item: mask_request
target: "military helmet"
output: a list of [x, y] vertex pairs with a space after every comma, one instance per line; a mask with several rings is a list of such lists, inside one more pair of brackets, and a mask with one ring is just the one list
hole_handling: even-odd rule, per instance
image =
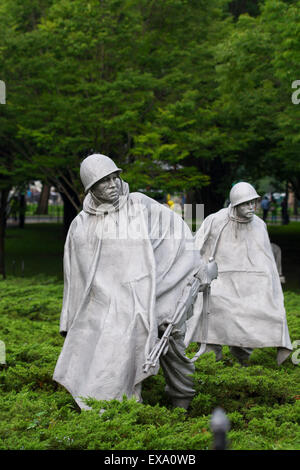
[[81, 164], [80, 169], [80, 177], [83, 185], [86, 192], [98, 181], [112, 173], [116, 172], [120, 172], [123, 170], [116, 166], [112, 159], [104, 155], [100, 154], [92, 154], [84, 159]]
[[230, 192], [229, 199], [230, 197], [231, 206], [234, 207], [245, 202], [250, 201], [254, 199], [256, 199], [260, 197], [252, 185], [246, 182], [239, 182], [233, 186]]

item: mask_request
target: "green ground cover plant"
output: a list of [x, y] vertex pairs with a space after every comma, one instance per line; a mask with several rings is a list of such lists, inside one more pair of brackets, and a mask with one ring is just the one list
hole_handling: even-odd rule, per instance
[[[0, 449], [19, 450], [81, 450], [94, 449], [117, 450], [191, 450], [212, 449], [213, 439], [210, 426], [211, 413], [216, 406], [221, 406], [226, 412], [232, 426], [228, 434], [229, 448], [233, 450], [277, 450], [300, 449], [300, 364], [295, 364], [290, 357], [281, 367], [277, 366], [275, 349], [254, 350], [249, 367], [240, 366], [225, 346], [223, 361], [216, 362], [213, 353], [204, 355], [196, 364], [195, 382], [196, 394], [187, 413], [180, 409], [173, 409], [164, 391], [164, 379], [161, 372], [143, 382], [143, 404], [130, 400], [104, 402], [88, 401], [93, 410], [80, 412], [71, 395], [62, 387], [52, 380], [53, 371], [64, 340], [58, 333], [63, 288], [63, 284], [59, 270], [61, 265], [62, 245], [60, 226], [45, 226], [26, 227], [24, 231], [9, 229], [9, 256], [26, 255], [29, 264], [31, 257], [43, 256], [41, 244], [49, 237], [49, 244], [45, 250], [49, 255], [42, 264], [38, 275], [32, 275], [37, 262], [36, 258], [23, 277], [10, 275], [0, 286], [0, 339], [6, 345], [6, 364], [0, 367]], [[288, 283], [284, 293], [288, 321], [292, 342], [300, 339], [300, 290], [290, 290]], [[197, 345], [191, 345], [187, 353], [193, 355]], [[35, 244], [24, 243], [28, 236], [35, 240]], [[107, 411], [99, 415], [101, 407]], [[287, 263], [285, 271], [290, 272]], [[53, 277], [56, 268], [58, 275]]]

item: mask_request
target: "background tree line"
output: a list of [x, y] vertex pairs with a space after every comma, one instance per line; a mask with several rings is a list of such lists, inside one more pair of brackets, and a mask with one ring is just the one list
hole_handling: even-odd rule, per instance
[[108, 155], [121, 166], [132, 191], [143, 190], [185, 191], [189, 202], [205, 203], [205, 215], [221, 208], [233, 182], [243, 179], [254, 183], [262, 176], [268, 175], [290, 183], [299, 199], [300, 192], [299, 133], [299, 107], [291, 102], [292, 82], [300, 78], [299, 64], [300, 44], [300, 1], [156, 0], [2, 0], [0, 7], [0, 79], [6, 81], [7, 91], [6, 105], [0, 105], [0, 272], [4, 274], [4, 245], [8, 195], [13, 186], [21, 186], [34, 178], [56, 187], [62, 195], [65, 206], [65, 230], [80, 209], [83, 195], [78, 173], [80, 161], [91, 152], [100, 152]]

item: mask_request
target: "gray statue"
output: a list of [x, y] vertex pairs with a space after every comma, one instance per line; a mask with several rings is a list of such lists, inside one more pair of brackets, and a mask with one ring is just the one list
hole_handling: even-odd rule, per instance
[[194, 371], [194, 365], [185, 355], [184, 335], [185, 331], [185, 319], [172, 326], [172, 333], [158, 363], [154, 365], [147, 362], [150, 354], [172, 319], [181, 295], [192, 277], [203, 268], [203, 285], [207, 285], [205, 266], [200, 257], [199, 251], [194, 249], [194, 242], [191, 232], [180, 216], [142, 193], [130, 193], [128, 184], [119, 177], [121, 171], [109, 157], [95, 153], [82, 161], [80, 175], [86, 194], [82, 210], [72, 222], [66, 239], [64, 255], [64, 294], [60, 325], [60, 331], [66, 338], [54, 372], [53, 378], [70, 392], [80, 407], [89, 409], [82, 398], [92, 397], [101, 400], [122, 399], [124, 395], [141, 400], [141, 386], [144, 379], [158, 372], [161, 364], [166, 380], [166, 390], [175, 406], [187, 407], [194, 394], [192, 375]]
[[202, 294], [200, 293], [194, 307], [194, 315], [187, 321], [186, 345], [194, 341], [202, 344], [203, 352], [214, 351], [218, 360], [222, 359], [222, 345], [229, 345], [232, 353], [241, 363], [246, 364], [254, 348], [277, 347], [277, 361], [279, 365], [288, 357], [292, 349], [286, 318], [283, 295], [279, 276], [268, 235], [265, 223], [254, 214], [255, 204], [259, 196], [252, 185], [245, 182], [240, 182], [232, 187], [230, 194], [230, 206], [208, 216], [196, 234], [196, 244], [205, 260], [214, 257], [219, 269], [218, 279], [212, 283], [208, 311], [206, 329], [202, 306]]

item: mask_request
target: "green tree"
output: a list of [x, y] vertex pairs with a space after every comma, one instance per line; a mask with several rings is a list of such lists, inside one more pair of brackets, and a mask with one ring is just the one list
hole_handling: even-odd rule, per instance
[[109, 155], [125, 168], [127, 178], [133, 190], [148, 187], [167, 191], [199, 188], [214, 180], [216, 162], [221, 161], [216, 143], [220, 141], [220, 131], [216, 123], [216, 114], [211, 110], [216, 88], [213, 50], [215, 45], [227, 32], [231, 22], [225, 20], [223, 8], [227, 1], [215, 0], [210, 2], [178, 0], [158, 1], [117, 0], [89, 1], [86, 8], [82, 9], [82, 0], [57, 0], [44, 11], [33, 29], [22, 31], [12, 39], [10, 67], [15, 77], [22, 76], [22, 83], [17, 83], [13, 98], [14, 110], [18, 118], [17, 138], [25, 159], [36, 174], [44, 173], [43, 179], [48, 178], [75, 207], [75, 212], [79, 210], [82, 191], [77, 177], [80, 160], [93, 150]]
[[299, 161], [298, 125], [300, 108], [292, 103], [292, 82], [298, 78], [299, 50], [298, 28], [300, 2], [285, 2], [268, 0], [261, 7], [261, 13], [256, 19], [244, 14], [240, 16], [231, 35], [217, 47], [216, 55], [218, 88], [219, 96], [214, 105], [218, 113], [224, 133], [224, 149], [226, 157], [230, 159], [237, 178], [243, 178], [254, 182], [262, 176], [274, 176], [280, 180], [290, 182], [299, 197], [299, 184], [300, 180]]
[[[217, 162], [221, 163], [220, 153], [221, 149], [220, 142], [222, 133], [217, 123], [217, 116], [212, 107], [215, 99], [216, 89], [214, 53], [215, 44], [228, 35], [231, 25], [231, 18], [224, 11], [227, 2], [217, 1], [210, 2], [169, 0], [152, 2], [151, 9], [145, 7], [150, 3], [143, 1], [144, 37], [142, 42], [144, 54], [136, 56], [145, 69], [155, 77], [156, 85], [154, 92], [153, 113], [148, 115], [141, 133], [135, 137], [133, 147], [131, 151], [130, 172], [144, 174], [145, 183], [152, 187], [161, 187], [169, 191], [174, 190], [188, 191], [191, 197], [190, 202], [197, 198], [199, 202], [204, 202], [209, 211], [224, 201], [223, 194], [218, 194], [219, 185], [215, 168]], [[216, 200], [212, 201], [210, 187], [213, 187]]]
[[18, 139], [20, 113], [25, 111], [17, 107], [18, 100], [25, 100], [26, 90], [23, 85], [23, 75], [21, 69], [17, 70], [16, 64], [22, 62], [21, 45], [26, 35], [30, 33], [36, 26], [43, 11], [50, 2], [43, 0], [31, 2], [26, 2], [6, 0], [1, 3], [0, 12], [0, 28], [1, 32], [0, 61], [1, 79], [6, 83], [7, 93], [6, 104], [0, 106], [0, 227], [0, 273], [5, 279], [5, 244], [6, 222], [8, 211], [9, 195], [12, 187], [23, 187], [33, 176], [33, 166], [24, 157], [29, 151], [26, 147], [26, 143]]

